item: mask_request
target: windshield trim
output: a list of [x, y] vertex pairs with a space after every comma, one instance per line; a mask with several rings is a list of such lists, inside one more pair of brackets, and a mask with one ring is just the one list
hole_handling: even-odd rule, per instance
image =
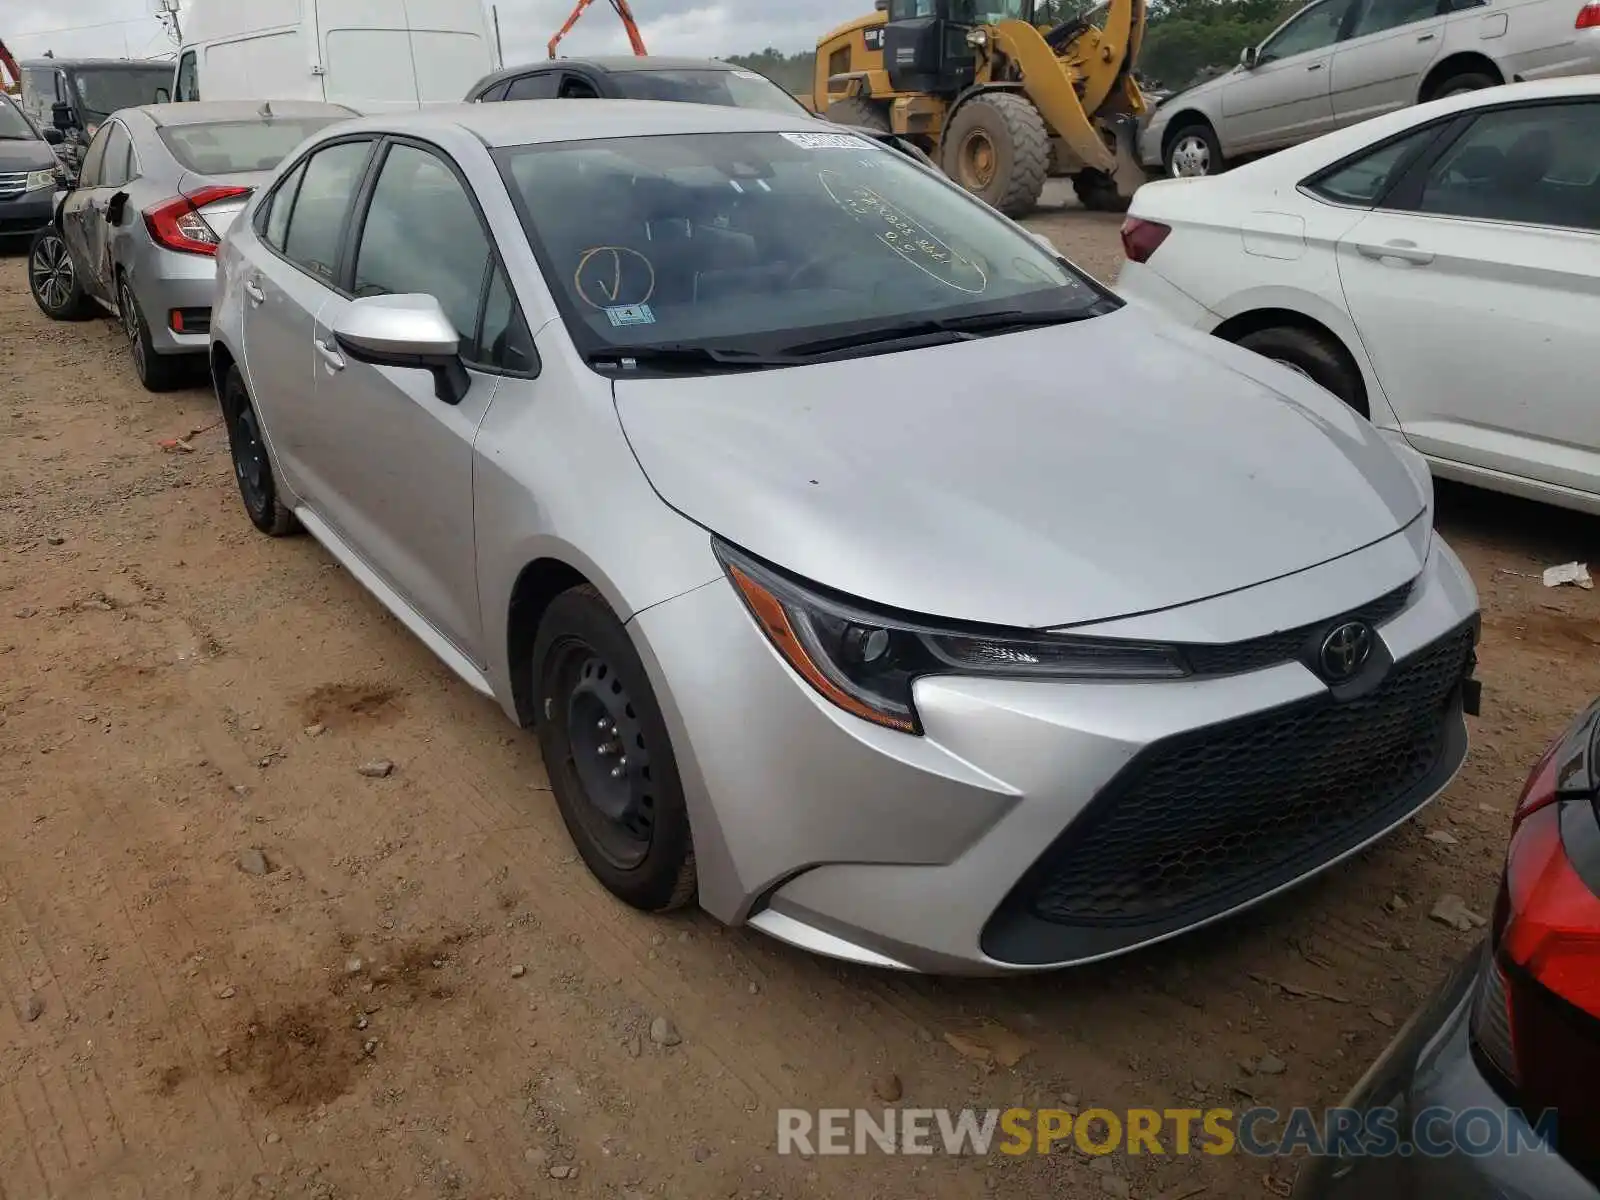
[[[532, 253], [568, 335], [579, 354], [592, 369], [606, 378], [622, 378], [622, 370], [595, 366], [594, 358], [625, 358], [629, 349], [644, 350], [652, 344], [614, 343], [594, 335], [567, 289], [555, 282], [560, 276], [511, 168], [518, 155], [556, 152], [566, 149], [651, 138], [712, 137], [750, 133], [780, 135], [794, 130], [716, 131], [586, 138], [497, 147], [489, 151], [520, 224], [523, 240]], [[741, 349], [757, 355], [775, 355], [797, 340], [819, 341], [871, 332], [876, 327], [914, 318], [914, 314], [881, 314], [821, 325], [790, 328], [767, 335], [746, 335]], [[1127, 302], [1056, 250], [1051, 256], [1092, 297], [1080, 306], [1087, 315], [1107, 315]], [[934, 184], [945, 188], [986, 218], [1007, 227], [1007, 231], [1041, 253], [1046, 251], [1028, 231], [940, 173], [922, 172]], [[942, 319], [959, 320], [1019, 306], [1018, 297], [1001, 297], [952, 307], [936, 314]], [[877, 346], [856, 348], [838, 357], [865, 357], [898, 352], [911, 347], [886, 341], [880, 350]], [[725, 348], [739, 337], [723, 335], [697, 340], [669, 339], [674, 345]], [[893, 150], [872, 141], [871, 148], [910, 170], [920, 170]], [[833, 355], [811, 360], [796, 360], [796, 366], [829, 360]]]

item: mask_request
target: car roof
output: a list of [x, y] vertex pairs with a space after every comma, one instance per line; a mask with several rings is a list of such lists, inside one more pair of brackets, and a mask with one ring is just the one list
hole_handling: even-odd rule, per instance
[[608, 74], [687, 70], [731, 72], [744, 69], [719, 59], [675, 56], [656, 56], [615, 55], [563, 58], [555, 60], [542, 60], [504, 68], [487, 76], [473, 87], [474, 93], [500, 82], [534, 72], [565, 67], [585, 68]]
[[425, 135], [446, 128], [460, 129], [492, 148], [533, 144], [680, 134], [792, 131], [815, 132], [818, 119], [798, 108], [794, 116], [764, 110], [658, 101], [583, 99], [561, 99], [483, 104], [466, 103], [414, 112], [390, 113], [363, 119], [344, 127], [344, 132], [375, 131]]
[[[133, 110], [142, 114], [159, 127], [177, 127], [204, 124], [271, 119], [263, 111], [267, 104], [255, 101], [198, 101], [143, 105]], [[270, 102], [270, 116], [288, 119], [324, 116], [345, 119], [361, 115], [354, 110], [337, 104], [307, 101], [275, 101]]]

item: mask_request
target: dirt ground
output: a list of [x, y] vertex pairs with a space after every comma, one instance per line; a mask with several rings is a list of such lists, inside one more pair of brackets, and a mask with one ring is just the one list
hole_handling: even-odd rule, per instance
[[[144, 394], [111, 322], [51, 326], [28, 299], [21, 256], [0, 257], [0, 1197], [329, 1197], [880, 1198], [1281, 1196], [1294, 1168], [1231, 1157], [812, 1158], [775, 1153], [778, 1108], [915, 1106], [1226, 1107], [1334, 1103], [1473, 938], [1428, 919], [1443, 892], [1488, 913], [1515, 792], [1543, 744], [1600, 685], [1600, 595], [1540, 586], [1540, 567], [1600, 555], [1600, 523], [1460, 488], [1443, 489], [1440, 525], [1475, 574], [1485, 604], [1484, 705], [1467, 770], [1436, 807], [1360, 860], [1239, 920], [1114, 964], [1041, 978], [953, 982], [879, 974], [819, 960], [696, 915], [651, 920], [617, 906], [574, 859], [532, 740], [454, 679], [309, 538], [273, 542], [256, 535], [241, 512], [209, 393]], [[1116, 219], [1059, 210], [1038, 223], [1102, 277], [1117, 268]], [[1282, 1060], [1281, 1074], [1246, 1071], [1263, 1054]], [[396, 764], [388, 779], [359, 772], [378, 758]], [[159, 445], [192, 432], [192, 454]]]

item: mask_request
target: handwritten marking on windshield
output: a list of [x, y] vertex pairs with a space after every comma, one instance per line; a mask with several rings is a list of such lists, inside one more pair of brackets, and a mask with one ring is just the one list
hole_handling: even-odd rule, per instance
[[[989, 281], [981, 267], [957, 252], [869, 186], [848, 181], [836, 172], [824, 170], [818, 177], [830, 197], [845, 211], [857, 219], [872, 226], [877, 237], [908, 262], [945, 285], [968, 294], [981, 295], [987, 291]], [[956, 277], [965, 275], [965, 283]]]
[[[593, 309], [605, 309], [616, 307], [634, 308], [645, 305], [653, 298], [657, 282], [656, 271], [650, 259], [637, 250], [619, 246], [597, 246], [583, 252], [574, 274], [574, 281], [577, 292]], [[643, 294], [636, 299], [622, 300], [623, 293], [635, 291], [639, 281], [625, 279], [625, 263], [636, 261], [643, 264], [647, 273]], [[597, 292], [604, 300], [596, 300], [593, 295]]]

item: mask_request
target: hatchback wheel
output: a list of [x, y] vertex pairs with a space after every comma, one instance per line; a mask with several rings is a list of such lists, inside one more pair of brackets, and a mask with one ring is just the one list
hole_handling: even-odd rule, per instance
[[242, 500], [252, 523], [262, 532], [275, 537], [286, 536], [298, 530], [298, 522], [279, 497], [264, 436], [256, 413], [239, 369], [230, 368], [223, 390], [224, 417], [228, 430], [231, 456]]
[[39, 230], [35, 235], [30, 250], [28, 264], [30, 290], [40, 310], [51, 319], [61, 321], [79, 321], [93, 316], [95, 307], [80, 286], [67, 244], [60, 230], [52, 225]]
[[172, 390], [182, 382], [183, 359], [158, 354], [153, 347], [149, 327], [143, 315], [128, 279], [124, 276], [118, 280], [118, 303], [122, 328], [129, 341], [136, 373], [141, 383], [148, 391], [163, 392]]
[[597, 591], [585, 585], [558, 596], [546, 612], [536, 636], [532, 664], [541, 750], [562, 817], [587, 865], [608, 890], [629, 905], [650, 912], [668, 911], [690, 902], [696, 891], [695, 859], [686, 804], [667, 729], [642, 664], [624, 628]]

